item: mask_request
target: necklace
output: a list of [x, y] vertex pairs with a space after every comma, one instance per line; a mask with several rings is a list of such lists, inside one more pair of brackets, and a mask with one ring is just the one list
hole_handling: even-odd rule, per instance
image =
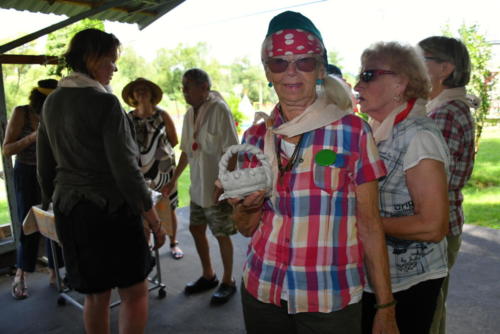
[[277, 160], [278, 167], [280, 175], [280, 179], [282, 177], [284, 173], [290, 171], [294, 166], [299, 157], [299, 153], [303, 137], [301, 134], [298, 142], [295, 147], [292, 155], [288, 160], [287, 164], [284, 167], [281, 162], [280, 148], [278, 147], [276, 148]]

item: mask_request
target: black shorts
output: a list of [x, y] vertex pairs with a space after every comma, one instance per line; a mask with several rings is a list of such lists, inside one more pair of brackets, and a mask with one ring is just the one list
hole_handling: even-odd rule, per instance
[[124, 205], [115, 212], [111, 214], [89, 201], [81, 201], [66, 215], [55, 209], [56, 226], [58, 235], [62, 243], [67, 273], [70, 285], [76, 291], [87, 294], [103, 292], [116, 287], [123, 288], [129, 287], [144, 280], [152, 269], [154, 261], [144, 235], [142, 218], [139, 214], [135, 214], [129, 209], [128, 205]]

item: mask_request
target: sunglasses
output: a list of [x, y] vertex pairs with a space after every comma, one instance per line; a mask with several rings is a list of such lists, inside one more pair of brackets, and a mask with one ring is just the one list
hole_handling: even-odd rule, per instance
[[291, 63], [295, 64], [297, 70], [304, 72], [312, 72], [316, 67], [317, 62], [315, 57], [307, 57], [305, 58], [301, 58], [291, 62], [285, 59], [277, 58], [272, 58], [266, 61], [267, 66], [272, 73], [281, 73], [285, 72], [288, 67]]
[[438, 63], [440, 63], [444, 62], [444, 60], [440, 58], [431, 56], [424, 56], [424, 60], [427, 61], [434, 61]]
[[361, 73], [360, 72], [359, 79], [360, 80], [364, 82], [369, 82], [373, 80], [375, 78], [380, 75], [387, 75], [385, 74], [395, 75], [396, 73], [392, 71], [386, 70], [375, 69], [371, 70], [366, 70]]

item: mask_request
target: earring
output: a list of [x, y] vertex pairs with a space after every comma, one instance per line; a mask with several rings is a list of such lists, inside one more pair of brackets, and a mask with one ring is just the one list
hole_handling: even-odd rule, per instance
[[322, 79], [317, 79], [316, 81], [316, 85], [323, 85], [324, 84], [324, 80]]
[[268, 82], [268, 87], [271, 88], [273, 87], [273, 83], [272, 82]]

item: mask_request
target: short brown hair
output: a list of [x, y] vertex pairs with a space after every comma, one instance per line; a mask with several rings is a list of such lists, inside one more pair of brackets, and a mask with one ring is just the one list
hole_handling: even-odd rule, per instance
[[419, 42], [419, 46], [423, 51], [432, 55], [437, 62], [448, 62], [454, 65], [455, 67], [454, 71], [443, 81], [443, 85], [449, 88], [453, 88], [466, 86], [469, 83], [471, 71], [471, 64], [469, 54], [467, 48], [463, 42], [455, 38], [440, 36], [431, 36]]
[[408, 84], [402, 98], [408, 100], [414, 98], [420, 98], [427, 99], [430, 91], [431, 86], [429, 78], [423, 58], [415, 48], [407, 44], [403, 44], [398, 42], [379, 42], [364, 50], [361, 59], [363, 65], [370, 59], [376, 59], [388, 65], [392, 71], [408, 79]]
[[68, 49], [64, 55], [67, 66], [74, 71], [90, 74], [90, 72], [87, 66], [87, 61], [92, 58], [96, 59], [102, 57], [119, 48], [120, 42], [114, 35], [94, 28], [89, 28], [76, 33], [71, 40]]

